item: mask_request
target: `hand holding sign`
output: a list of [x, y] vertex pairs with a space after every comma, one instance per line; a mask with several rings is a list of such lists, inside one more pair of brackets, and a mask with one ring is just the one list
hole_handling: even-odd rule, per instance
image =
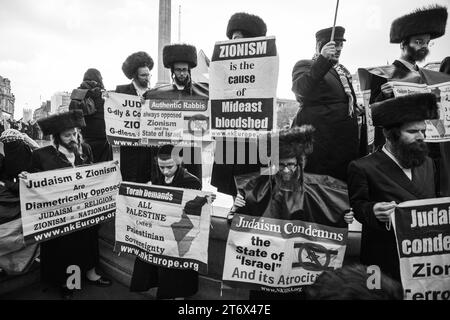
[[394, 97], [394, 93], [393, 90], [394, 86], [392, 82], [387, 82], [381, 86], [381, 90], [385, 98], [392, 98]]
[[235, 199], [232, 210], [234, 211], [238, 208], [244, 207], [246, 204], [246, 202], [244, 198], [241, 194], [238, 194]]
[[397, 205], [394, 201], [390, 202], [380, 202], [375, 204], [373, 208], [374, 213], [377, 219], [381, 222], [389, 222], [390, 220], [390, 215], [394, 212]]

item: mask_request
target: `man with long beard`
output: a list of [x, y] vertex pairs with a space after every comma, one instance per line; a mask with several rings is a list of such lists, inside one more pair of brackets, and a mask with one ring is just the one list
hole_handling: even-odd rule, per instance
[[[281, 130], [267, 137], [261, 136], [260, 139], [270, 139], [270, 158], [275, 159], [279, 158], [277, 170], [261, 176], [259, 172], [235, 176], [238, 193], [229, 215], [239, 214], [282, 220], [299, 220], [332, 227], [345, 228], [353, 221], [353, 213], [348, 203], [347, 187], [345, 183], [330, 176], [310, 174], [303, 172], [309, 156], [313, 149], [313, 136], [314, 128], [310, 125], [301, 125], [303, 126]], [[280, 292], [279, 288], [267, 287], [261, 290], [250, 290], [249, 300], [259, 300], [274, 299], [291, 300], [304, 299], [302, 287], [286, 288], [286, 292]]]
[[[191, 70], [197, 66], [197, 51], [195, 46], [187, 44], [172, 44], [164, 47], [162, 52], [163, 56], [163, 63], [165, 67], [171, 70], [171, 76], [174, 84], [167, 84], [159, 86], [150, 90], [144, 95], [145, 99], [164, 100], [202, 100], [207, 101], [209, 94], [208, 83], [193, 82], [191, 75]], [[202, 181], [201, 148], [195, 147], [184, 147], [184, 152], [185, 168]], [[207, 118], [200, 113], [191, 117], [190, 122], [198, 124], [207, 122]], [[157, 175], [159, 170], [156, 161], [152, 161], [152, 175]], [[204, 127], [205, 132], [208, 128]]]
[[[111, 280], [101, 276], [95, 271], [99, 261], [98, 244], [98, 226], [93, 226], [41, 243], [41, 280], [60, 287], [63, 299], [70, 299], [73, 294], [73, 290], [67, 288], [67, 268], [72, 265], [78, 265], [86, 275], [88, 284], [104, 287], [111, 285]], [[91, 147], [83, 142], [78, 129], [86, 126], [82, 111], [77, 109], [68, 112], [57, 114], [38, 120], [39, 125], [44, 135], [52, 134], [53, 144], [33, 151], [30, 171], [37, 172], [93, 164], [93, 158]]]
[[[384, 69], [385, 77], [388, 82], [380, 86], [372, 88], [371, 98], [371, 102], [378, 102], [393, 97], [393, 86], [391, 81], [395, 81], [419, 83], [426, 83], [421, 73], [421, 68], [418, 67], [417, 62], [423, 62], [428, 55], [433, 44], [432, 40], [440, 37], [445, 34], [446, 24], [448, 15], [446, 7], [436, 5], [428, 8], [418, 9], [411, 13], [398, 18], [392, 22], [390, 32], [390, 43], [399, 44], [401, 51], [400, 58], [394, 61], [392, 65]], [[380, 146], [385, 142], [381, 130], [375, 130], [375, 146]]]
[[350, 163], [348, 173], [349, 178], [348, 183], [350, 203], [354, 211], [355, 217], [362, 225], [361, 253], [360, 258], [362, 263], [366, 265], [378, 265], [381, 270], [395, 279], [400, 280], [399, 262], [394, 233], [391, 228], [391, 215], [399, 203], [406, 201], [436, 197], [434, 164], [427, 155], [428, 151], [424, 138], [426, 128], [424, 119], [438, 119], [438, 112], [435, 94], [425, 93], [393, 98], [374, 104], [371, 109], [374, 126], [382, 126], [386, 142], [382, 148], [370, 155]]

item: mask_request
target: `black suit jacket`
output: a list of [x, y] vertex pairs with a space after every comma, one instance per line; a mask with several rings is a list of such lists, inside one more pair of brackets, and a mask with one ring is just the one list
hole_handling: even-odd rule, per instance
[[120, 85], [116, 86], [116, 90], [115, 91], [116, 93], [120, 93], [132, 95], [137, 96], [137, 93], [135, 88], [133, 84], [134, 83], [129, 83], [131, 84], [124, 85]]
[[[40, 253], [41, 261], [40, 265], [41, 271], [41, 279], [59, 286], [66, 283], [67, 277], [67, 267], [71, 265], [78, 265], [84, 273], [98, 264], [98, 237], [97, 233], [98, 227], [94, 226], [55, 238], [41, 243], [40, 246]], [[63, 153], [57, 150], [52, 144], [35, 150], [32, 156], [32, 167], [31, 172], [37, 172], [72, 167], [72, 165]], [[91, 164], [93, 160], [91, 148], [88, 144], [82, 144], [83, 157], [76, 155], [75, 162], [75, 166], [87, 165]], [[51, 175], [50, 171], [47, 175]]]
[[[156, 169], [154, 168], [156, 162], [155, 157], [157, 153], [157, 147], [146, 147], [124, 146], [120, 146], [120, 167], [123, 181], [128, 181], [141, 183], [145, 183], [151, 180], [152, 172], [154, 173]], [[133, 83], [125, 85], [118, 85], [115, 92], [125, 94], [137, 96], [137, 93]]]
[[368, 265], [378, 265], [383, 272], [387, 273], [398, 280], [400, 279], [398, 254], [393, 230], [388, 231], [384, 223], [380, 222], [375, 216], [373, 210], [374, 203], [394, 201], [398, 203], [406, 201], [436, 197], [433, 161], [429, 158], [419, 167], [412, 169], [413, 181], [409, 179], [398, 165], [383, 152], [379, 151], [350, 163], [348, 173], [348, 184], [350, 203], [354, 211], [356, 219], [362, 224], [361, 255], [361, 263]]

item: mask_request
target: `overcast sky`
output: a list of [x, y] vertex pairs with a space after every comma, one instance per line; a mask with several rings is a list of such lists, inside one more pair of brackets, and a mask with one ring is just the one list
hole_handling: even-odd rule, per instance
[[[86, 69], [94, 66], [102, 72], [106, 89], [113, 90], [117, 84], [125, 84], [130, 81], [121, 72], [121, 64], [129, 54], [136, 51], [147, 51], [157, 62], [158, 28], [158, 12], [159, 0], [0, 0], [0, 75], [11, 80], [12, 90], [16, 97], [15, 118], [21, 118], [23, 107], [35, 109], [40, 106], [40, 101], [48, 100], [55, 91], [70, 91], [78, 86]], [[314, 53], [316, 31], [332, 25], [336, 0], [228, 0], [224, 1], [208, 0], [172, 0], [172, 42], [178, 42], [178, 9], [181, 4], [181, 41], [192, 44], [201, 49], [210, 57], [215, 41], [226, 40], [225, 30], [232, 13], [244, 11], [258, 15], [266, 22], [268, 29], [267, 35], [275, 35], [280, 59], [280, 69], [277, 94], [281, 98], [295, 99], [291, 89], [291, 70], [297, 60], [311, 58]], [[388, 42], [390, 25], [394, 19], [419, 7], [436, 3], [449, 7], [450, 0], [341, 0], [337, 24], [346, 27], [346, 41], [340, 61], [353, 73], [360, 67], [376, 66], [390, 63], [399, 56], [399, 46]], [[450, 54], [450, 35], [448, 22], [446, 35], [436, 40], [425, 62], [440, 61]], [[152, 70], [152, 87], [157, 80], [157, 67]]]

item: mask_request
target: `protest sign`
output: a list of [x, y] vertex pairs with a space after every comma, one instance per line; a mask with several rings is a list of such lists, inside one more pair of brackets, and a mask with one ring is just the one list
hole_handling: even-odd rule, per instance
[[192, 190], [132, 183], [127, 182], [120, 185], [117, 201], [116, 230], [116, 241], [115, 250], [135, 255], [144, 261], [159, 266], [178, 269], [190, 269], [204, 273], [207, 269], [209, 233], [211, 206], [207, 198], [210, 193]]
[[273, 292], [290, 292], [301, 291], [303, 286], [312, 284], [321, 273], [326, 270], [340, 268], [343, 262], [346, 247], [348, 232], [347, 228], [338, 228], [312, 223], [295, 220], [283, 220], [237, 214], [233, 219], [227, 242], [223, 279], [230, 286], [250, 288]]
[[399, 204], [394, 214], [393, 222], [400, 262], [400, 271], [402, 284], [405, 291], [405, 298], [409, 300], [450, 300], [450, 198], [438, 198], [436, 199], [429, 199], [410, 201]]
[[211, 132], [214, 137], [223, 136], [248, 138], [249, 137], [256, 137], [260, 134], [271, 131], [276, 123], [276, 94], [279, 64], [276, 46], [275, 37], [258, 37], [218, 42], [215, 45], [210, 67], [209, 77], [210, 81], [211, 125]]
[[418, 73], [411, 72], [400, 79], [396, 79], [396, 66], [392, 65], [367, 68], [358, 68], [358, 75], [360, 83], [360, 87], [364, 96], [364, 103], [366, 110], [368, 137], [368, 145], [371, 145], [374, 129], [372, 124], [367, 115], [371, 114], [370, 105], [382, 99], [382, 94], [381, 87], [388, 82], [397, 84], [397, 88], [394, 92], [395, 96], [399, 96], [407, 94], [430, 92], [435, 93], [439, 106], [440, 120], [435, 120], [427, 121], [426, 142], [439, 142], [450, 141], [450, 101], [450, 87], [450, 76], [443, 73], [420, 68]]
[[373, 144], [374, 143], [375, 135], [375, 127], [373, 126], [372, 115], [370, 108], [370, 102], [369, 104], [370, 96], [370, 90], [364, 90], [362, 93], [363, 97], [364, 111], [366, 119], [367, 131], [367, 145], [369, 146]]
[[183, 99], [150, 99], [142, 108], [141, 125], [141, 129], [140, 133], [143, 144], [159, 143], [164, 139], [169, 143], [173, 140], [177, 141], [182, 140], [198, 140], [211, 141], [210, 126], [210, 111], [209, 104], [207, 99], [190, 99], [183, 97]]
[[105, 98], [104, 111], [106, 134], [109, 143], [113, 145], [124, 146], [138, 146], [140, 143], [140, 121], [142, 104], [140, 97], [136, 96], [112, 92], [108, 92]]
[[116, 208], [116, 196], [121, 178], [120, 169], [116, 160], [88, 166], [61, 169], [29, 174], [26, 179], [20, 179], [21, 210], [24, 239], [28, 243], [42, 242], [105, 222], [114, 217]]
[[450, 141], [450, 82], [447, 82], [433, 85], [419, 84], [404, 82], [392, 82], [394, 96], [397, 97], [414, 94], [430, 92], [436, 94], [439, 111], [439, 119], [430, 120], [426, 120], [426, 125], [425, 142], [441, 142]]

